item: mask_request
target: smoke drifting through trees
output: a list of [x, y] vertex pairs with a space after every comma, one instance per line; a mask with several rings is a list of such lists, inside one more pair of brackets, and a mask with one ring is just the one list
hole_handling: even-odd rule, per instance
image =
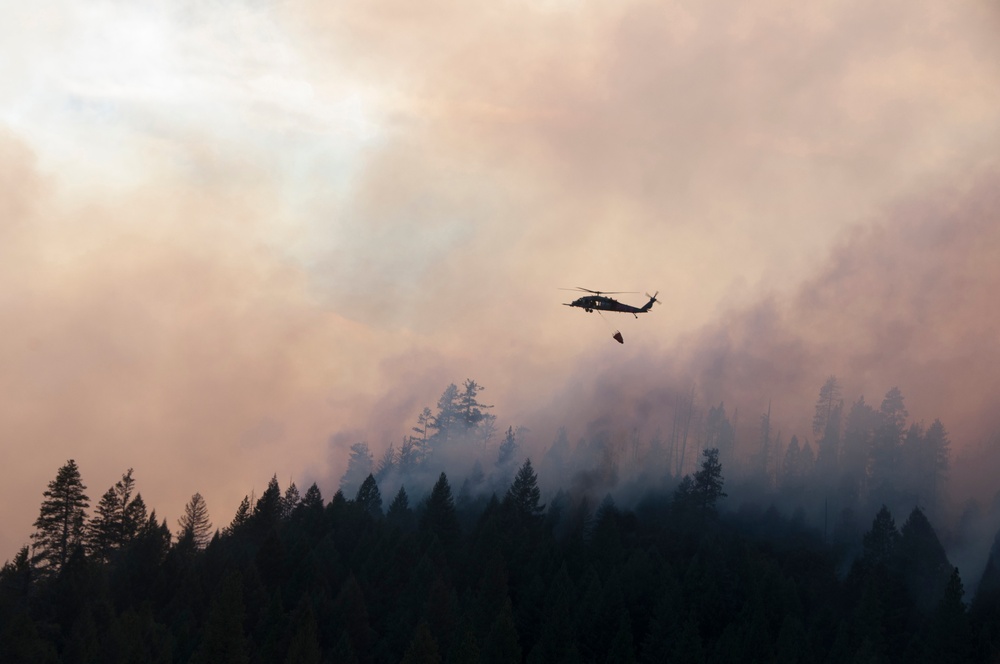
[[[654, 487], [631, 510], [607, 495], [595, 510], [561, 490], [545, 505], [532, 463], [526, 459], [502, 495], [485, 502], [454, 495], [444, 471], [413, 510], [402, 487], [384, 515], [379, 485], [370, 473], [351, 500], [338, 491], [327, 504], [314, 483], [301, 498], [293, 483], [282, 493], [275, 476], [251, 509], [245, 499], [229, 527], [199, 551], [191, 534], [208, 518], [196, 493], [177, 543], [154, 515], [108, 558], [77, 543], [57, 572], [41, 559], [36, 567], [26, 547], [0, 570], [0, 660], [45, 662], [72, 659], [85, 652], [115, 653], [142, 661], [429, 661], [557, 661], [572, 657], [598, 661], [811, 661], [825, 657], [838, 661], [985, 661], [1000, 653], [996, 619], [1000, 614], [1000, 557], [994, 544], [970, 610], [963, 601], [964, 584], [922, 509], [913, 508], [900, 529], [887, 506], [853, 537], [856, 551], [828, 545], [798, 519], [767, 513], [717, 511], [729, 485], [717, 447], [703, 450], [697, 472], [683, 476], [670, 497]], [[41, 512], [70, 492], [55, 489], [83, 486], [72, 460], [57, 472]], [[901, 425], [898, 394], [890, 389], [881, 424]], [[130, 469], [108, 494], [127, 506], [134, 483]], [[847, 562], [851, 570], [837, 578], [836, 566]]]
[[[410, 433], [402, 438], [398, 452], [393, 444], [374, 452], [365, 441], [353, 445], [347, 470], [337, 485], [347, 497], [354, 496], [369, 473], [385, 495], [394, 496], [403, 488], [409, 495], [425, 494], [442, 470], [456, 480], [459, 500], [486, 501], [491, 494], [502, 496], [518, 462], [531, 457], [539, 471], [544, 499], [550, 500], [561, 490], [574, 501], [600, 502], [609, 493], [622, 505], [634, 505], [650, 491], [670, 491], [697, 468], [705, 450], [715, 449], [715, 460], [727, 469], [730, 491], [725, 504], [729, 510], [761, 510], [773, 505], [788, 515], [795, 514], [829, 542], [851, 547], [869, 518], [883, 505], [895, 514], [907, 514], [917, 506], [948, 533], [946, 543], [962, 565], [976, 567], [984, 563], [1000, 514], [961, 497], [954, 501], [948, 486], [952, 444], [947, 428], [939, 419], [912, 419], [902, 389], [893, 386], [872, 406], [863, 395], [847, 395], [838, 376], [828, 376], [816, 389], [812, 407], [792, 421], [809, 424], [804, 432], [791, 429], [768, 407], [753, 415], [722, 402], [705, 404], [702, 390], [692, 380], [681, 388], [662, 387], [649, 394], [627, 394], [633, 401], [629, 410], [615, 389], [598, 392], [611, 398], [602, 410], [574, 413], [575, 421], [523, 427], [508, 426], [503, 436], [495, 435], [497, 417], [478, 401], [484, 387], [469, 379], [462, 390], [449, 384], [433, 408], [422, 408]], [[540, 440], [535, 430], [555, 430], [550, 443]]]

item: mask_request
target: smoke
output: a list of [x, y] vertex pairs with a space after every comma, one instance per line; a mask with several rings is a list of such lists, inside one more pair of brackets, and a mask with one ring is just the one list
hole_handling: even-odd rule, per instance
[[[811, 422], [820, 387], [829, 375], [837, 375], [847, 404], [862, 396], [877, 406], [886, 390], [899, 386], [913, 421], [943, 420], [957, 452], [992, 438], [1000, 426], [993, 404], [1000, 380], [993, 368], [1000, 359], [1000, 313], [992, 303], [1000, 281], [992, 259], [1000, 243], [1000, 226], [996, 222], [1000, 177], [990, 169], [962, 187], [945, 187], [890, 207], [880, 216], [849, 231], [811, 277], [788, 295], [773, 295], [729, 312], [659, 353], [645, 354], [645, 348], [620, 358], [580, 364], [566, 389], [536, 417], [584, 433], [594, 422], [612, 422], [621, 430], [639, 429], [647, 435], [669, 426], [673, 404], [689, 383], [697, 386], [698, 401], [706, 408], [724, 402], [730, 415], [738, 409], [749, 429], [741, 438], [754, 437], [757, 418], [769, 408], [787, 437], [811, 438]], [[966, 483], [956, 476], [955, 487]]]
[[[957, 449], [953, 486], [961, 484], [960, 452], [994, 432], [991, 363], [996, 357], [994, 228], [999, 80], [995, 9], [972, 2], [823, 3], [797, 7], [767, 1], [735, 9], [712, 3], [421, 3], [390, 1], [338, 5], [300, 1], [122, 8], [100, 1], [84, 11], [69, 3], [41, 13], [25, 4], [0, 29], [15, 66], [0, 74], [0, 302], [10, 323], [0, 343], [0, 431], [18, 459], [0, 474], [0, 558], [26, 539], [44, 486], [67, 458], [76, 458], [93, 499], [131, 466], [146, 502], [172, 523], [195, 490], [205, 497], [215, 523], [224, 525], [242, 498], [269, 478], [338, 481], [351, 444], [365, 439], [376, 453], [401, 439], [448, 383], [474, 378], [498, 417], [497, 430], [526, 425], [522, 451], [540, 459], [565, 426], [571, 454], [580, 439], [606, 435], [619, 446], [670, 434], [677, 405], [693, 392], [698, 412], [721, 403], [738, 418], [737, 446], [749, 442], [768, 403], [785, 437], [807, 431], [818, 388], [829, 374], [840, 377], [847, 400], [864, 393], [871, 402], [898, 384], [914, 419], [943, 420]], [[651, 313], [615, 320], [626, 342], [620, 347], [597, 317], [563, 307], [559, 286], [661, 292]]]

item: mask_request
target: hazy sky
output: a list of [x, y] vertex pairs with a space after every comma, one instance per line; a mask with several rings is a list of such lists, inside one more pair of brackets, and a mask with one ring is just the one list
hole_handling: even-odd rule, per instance
[[[582, 426], [600, 410], [623, 427], [651, 425], [658, 387], [692, 379], [704, 404], [724, 400], [753, 417], [772, 400], [775, 419], [807, 436], [812, 404], [826, 375], [838, 374], [850, 401], [860, 394], [876, 404], [891, 386], [900, 386], [914, 420], [942, 419], [959, 449], [997, 432], [1000, 353], [1000, 7], [986, 0], [858, 2], [442, 2], [432, 1], [0, 2], [0, 368], [0, 561], [27, 542], [47, 483], [69, 457], [77, 460], [93, 504], [131, 466], [144, 499], [173, 525], [190, 495], [202, 492], [216, 526], [226, 526], [243, 496], [277, 474], [282, 485], [340, 476], [351, 441], [367, 440], [376, 451], [399, 439], [449, 383], [475, 378], [502, 426], [529, 424], [542, 446], [554, 425]], [[643, 319], [611, 319], [626, 337], [621, 347], [598, 316], [562, 307], [572, 286], [659, 294], [662, 303]]]

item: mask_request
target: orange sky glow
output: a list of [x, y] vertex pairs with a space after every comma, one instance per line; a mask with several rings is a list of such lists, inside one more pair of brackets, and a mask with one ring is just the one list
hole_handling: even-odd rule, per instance
[[[769, 406], [786, 433], [809, 437], [813, 403], [826, 376], [837, 374], [849, 402], [862, 395], [877, 405], [888, 388], [900, 386], [913, 421], [943, 420], [959, 458], [998, 445], [1000, 371], [1000, 9], [986, 1], [751, 3], [526, 0], [504, 3], [298, 0], [218, 3], [47, 0], [2, 10], [0, 84], [0, 432], [7, 460], [0, 467], [0, 560], [27, 542], [46, 486], [66, 459], [76, 459], [93, 504], [130, 466], [146, 503], [173, 526], [191, 494], [202, 492], [216, 527], [226, 526], [244, 494], [263, 489], [272, 473], [303, 488], [314, 479], [329, 499], [353, 441], [366, 440], [377, 452], [398, 441], [450, 383], [475, 378], [502, 427], [527, 425], [530, 451], [544, 449], [560, 425], [579, 437], [596, 417], [649, 434], [661, 421], [660, 389], [693, 383], [703, 406], [724, 401], [751, 422]], [[572, 286], [651, 293], [662, 301], [643, 319], [613, 318], [626, 340], [620, 347], [599, 317], [563, 307]], [[988, 465], [967, 486], [995, 492]]]

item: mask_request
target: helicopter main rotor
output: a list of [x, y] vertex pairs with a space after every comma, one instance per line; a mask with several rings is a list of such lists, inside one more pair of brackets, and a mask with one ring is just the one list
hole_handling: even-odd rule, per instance
[[618, 291], [614, 292], [610, 291], [601, 291], [593, 290], [581, 287], [576, 287], [572, 288], [560, 288], [560, 290], [564, 290], [577, 291], [589, 293], [599, 296], [607, 295], [622, 294], [631, 294], [638, 293], [635, 291]]

